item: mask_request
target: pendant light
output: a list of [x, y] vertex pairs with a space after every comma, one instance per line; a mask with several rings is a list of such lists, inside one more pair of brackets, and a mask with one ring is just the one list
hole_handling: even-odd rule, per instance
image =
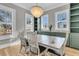
[[37, 6], [33, 6], [31, 10], [32, 15], [37, 18], [41, 16], [43, 13], [44, 12], [42, 7], [35, 5]]

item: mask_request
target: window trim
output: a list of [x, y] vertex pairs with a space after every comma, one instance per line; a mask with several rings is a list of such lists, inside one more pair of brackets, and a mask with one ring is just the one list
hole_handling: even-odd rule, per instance
[[[32, 31], [33, 33], [34, 29], [34, 19], [32, 15], [25, 13], [25, 27], [24, 25], [25, 30], [31, 29], [27, 32]], [[32, 23], [31, 24], [27, 24], [27, 16], [30, 16], [31, 17], [31, 21]], [[29, 28], [30, 27], [32, 28]]]
[[[58, 30], [63, 31], [61, 30], [65, 31], [69, 31], [70, 27], [70, 22], [69, 24], [70, 20], [69, 22], [70, 17], [68, 16], [70, 16], [69, 9], [65, 9], [67, 10], [60, 11], [55, 13], [55, 30]], [[67, 19], [65, 20], [67, 27], [65, 28], [58, 28], [57, 24], [59, 23], [57, 22], [64, 22], [62, 21], [58, 21], [57, 18], [57, 14], [65, 12], [67, 13]]]
[[41, 31], [49, 31], [49, 27], [46, 29], [48, 30], [43, 30], [42, 27], [42, 20], [43, 18], [42, 17], [47, 16], [48, 18], [48, 25], [47, 26], [49, 26], [49, 16], [50, 15], [46, 14], [42, 16], [41, 17]]
[[[5, 11], [11, 12], [12, 20], [12, 26], [11, 24], [12, 28], [12, 34], [8, 34], [14, 36], [18, 35], [17, 34], [16, 29], [16, 10], [12, 8], [5, 6], [0, 4], [0, 9], [4, 10]], [[8, 35], [4, 35], [2, 36], [7, 36]], [[0, 35], [0, 37], [1, 37], [1, 36]], [[7, 37], [5, 37], [5, 38], [6, 38]], [[8, 38], [9, 38], [9, 37], [8, 36]]]

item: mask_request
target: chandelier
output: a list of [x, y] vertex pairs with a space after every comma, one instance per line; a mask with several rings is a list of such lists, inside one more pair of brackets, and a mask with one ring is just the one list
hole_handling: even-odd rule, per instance
[[31, 10], [31, 12], [33, 16], [38, 18], [39, 17], [43, 14], [43, 9], [39, 6], [33, 6]]

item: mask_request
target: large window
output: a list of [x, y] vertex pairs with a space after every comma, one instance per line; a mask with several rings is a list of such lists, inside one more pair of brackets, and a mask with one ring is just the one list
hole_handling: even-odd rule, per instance
[[15, 23], [15, 19], [16, 21], [15, 16], [16, 16], [15, 13], [16, 11], [15, 10], [5, 6], [1, 5], [0, 6], [0, 37], [4, 35], [15, 35], [15, 29], [16, 31], [15, 26], [16, 28]]
[[43, 15], [41, 18], [41, 30], [44, 31], [48, 31], [48, 15]]
[[25, 30], [29, 32], [30, 31], [34, 31], [34, 20], [32, 16], [32, 15], [25, 13]]
[[55, 25], [56, 27], [55, 26], [56, 30], [68, 30], [69, 28], [69, 10], [64, 10], [62, 11], [56, 12], [55, 15]]

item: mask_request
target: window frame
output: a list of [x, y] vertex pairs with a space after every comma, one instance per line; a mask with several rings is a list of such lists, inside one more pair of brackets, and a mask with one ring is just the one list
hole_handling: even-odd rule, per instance
[[[46, 14], [42, 16], [41, 15], [41, 31], [49, 31], [49, 26], [48, 28], [49, 24], [49, 16], [50, 15]], [[43, 17], [45, 17], [45, 15], [48, 19], [47, 29], [46, 27], [47, 30], [43, 29], [42, 28], [43, 27], [42, 24]]]
[[[11, 18], [12, 16], [11, 20], [11, 24], [10, 25], [12, 26], [12, 30], [11, 34], [8, 34], [4, 35], [0, 36], [0, 38], [2, 38], [2, 40], [6, 38], [6, 39], [11, 37], [9, 36], [11, 35], [16, 37], [17, 36], [16, 27], [16, 10], [12, 8], [5, 6], [0, 4], [0, 9], [11, 13]], [[3, 36], [5, 37], [3, 38], [2, 36]], [[7, 22], [6, 24], [8, 24]]]
[[[34, 31], [34, 17], [32, 15], [25, 13], [25, 26], [24, 26], [25, 30], [28, 30], [28, 33], [30, 30], [32, 32]], [[32, 22], [31, 24], [27, 24], [27, 17], [30, 16], [31, 20], [30, 20]], [[30, 27], [30, 28], [29, 28]], [[29, 29], [29, 30], [28, 29]]]
[[[71, 18], [69, 17], [70, 13], [69, 14], [69, 9], [65, 9], [67, 10], [60, 11], [55, 13], [55, 30], [59, 30], [62, 31], [60, 30], [65, 31], [69, 31], [70, 25], [69, 21], [70, 23], [69, 19]], [[67, 16], [66, 20], [60, 21], [57, 20], [57, 15], [60, 13], [64, 13], [65, 11], [66, 15], [66, 18]], [[60, 22], [64, 22], [65, 23], [66, 21], [66, 28], [58, 28], [58, 23]]]

